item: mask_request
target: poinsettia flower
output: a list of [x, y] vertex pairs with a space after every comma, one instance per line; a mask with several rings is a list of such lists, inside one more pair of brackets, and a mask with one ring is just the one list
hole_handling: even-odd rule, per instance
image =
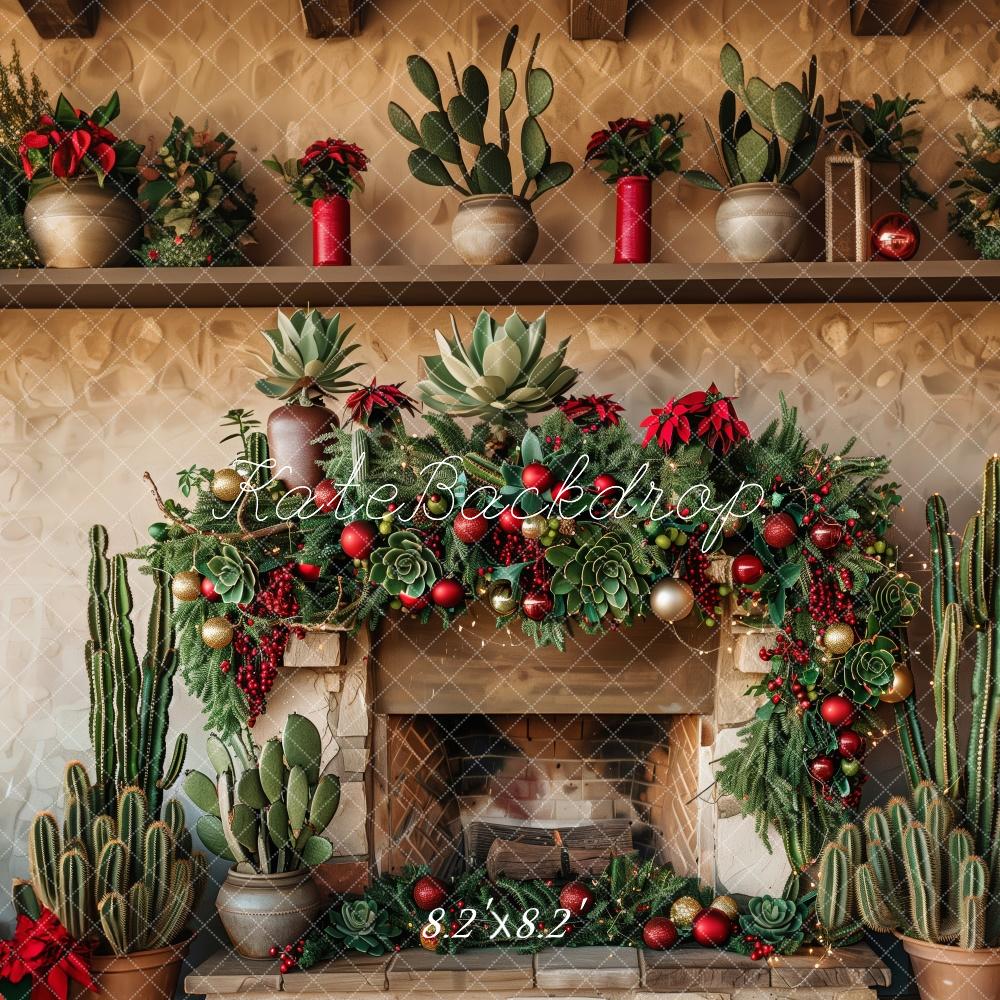
[[30, 131], [23, 135], [19, 145], [19, 154], [24, 174], [29, 180], [33, 177], [34, 168], [28, 156], [28, 149], [43, 149], [49, 146], [51, 139], [50, 134], [39, 131]]
[[704, 439], [710, 448], [726, 454], [731, 447], [750, 436], [749, 428], [745, 422], [738, 418], [732, 403], [732, 397], [724, 396], [713, 382], [706, 395], [705, 403], [709, 412], [701, 419], [696, 431], [698, 437]]
[[607, 128], [594, 132], [588, 143], [585, 160], [589, 160], [599, 155], [613, 136], [634, 130], [641, 134], [648, 132], [653, 124], [648, 120], [629, 117], [630, 118], [622, 118], [609, 122]]
[[22, 913], [18, 916], [13, 939], [4, 943], [0, 955], [0, 979], [16, 984], [28, 976], [32, 979], [31, 1000], [67, 1000], [70, 981], [78, 983], [93, 992], [98, 991], [89, 969], [89, 949], [85, 944], [72, 938], [53, 912], [43, 906], [37, 920]]
[[559, 405], [561, 412], [571, 421], [580, 425], [586, 425], [587, 429], [595, 429], [599, 426], [616, 426], [620, 423], [618, 415], [625, 410], [610, 394], [566, 398]]
[[351, 421], [365, 427], [369, 427], [397, 414], [401, 409], [410, 414], [415, 414], [414, 400], [401, 390], [402, 383], [378, 385], [374, 378], [369, 386], [360, 388], [348, 396], [345, 405], [345, 411], [350, 413]]
[[663, 450], [669, 452], [677, 443], [688, 444], [692, 436], [691, 418], [699, 416], [704, 409], [706, 393], [696, 391], [687, 394], [679, 399], [673, 397], [665, 403], [663, 407], [655, 408], [639, 425], [647, 429], [642, 447], [647, 447], [654, 439]]

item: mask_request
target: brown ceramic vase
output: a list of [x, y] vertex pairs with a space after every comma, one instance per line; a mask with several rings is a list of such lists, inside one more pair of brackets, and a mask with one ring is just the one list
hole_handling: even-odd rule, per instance
[[[183, 961], [189, 950], [193, 937], [188, 937], [174, 945], [121, 956], [93, 955], [90, 960], [90, 970], [104, 1000], [173, 1000]], [[91, 1000], [96, 995], [76, 985], [70, 994], [82, 1000]]]
[[270, 455], [274, 463], [274, 473], [287, 490], [306, 489], [311, 490], [322, 480], [323, 475], [318, 463], [323, 457], [323, 445], [313, 443], [314, 439], [337, 426], [337, 419], [334, 413], [321, 404], [305, 405], [294, 403], [277, 408], [268, 418], [267, 433]]
[[1000, 1000], [1000, 949], [987, 949], [969, 950], [919, 940], [897, 933], [910, 960], [921, 1000]]

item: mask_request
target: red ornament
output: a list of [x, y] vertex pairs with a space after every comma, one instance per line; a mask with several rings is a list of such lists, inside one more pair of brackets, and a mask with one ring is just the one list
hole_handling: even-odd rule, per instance
[[355, 521], [346, 525], [341, 533], [340, 542], [341, 548], [348, 557], [354, 559], [367, 559], [373, 551], [378, 534], [377, 528], [371, 522], [361, 521]]
[[821, 704], [820, 713], [823, 719], [834, 728], [849, 726], [854, 718], [854, 704], [846, 696], [834, 694], [826, 697]]
[[527, 594], [522, 603], [522, 610], [527, 617], [535, 622], [543, 619], [552, 611], [554, 604], [551, 594], [544, 592]]
[[422, 910], [429, 911], [441, 906], [445, 901], [447, 894], [445, 886], [436, 878], [428, 875], [418, 879], [412, 888], [412, 897], [416, 906]]
[[522, 484], [526, 490], [536, 491], [538, 495], [544, 494], [553, 484], [553, 476], [550, 470], [540, 462], [534, 462], [527, 465], [522, 471], [521, 478]]
[[873, 259], [897, 261], [906, 261], [912, 259], [917, 253], [920, 243], [920, 231], [915, 221], [905, 213], [893, 212], [885, 215], [872, 224], [870, 232], [870, 248]]
[[856, 758], [863, 754], [864, 748], [864, 741], [860, 734], [850, 729], [846, 729], [838, 734], [838, 750], [841, 756], [845, 758], [852, 759]]
[[670, 919], [661, 916], [650, 918], [643, 927], [643, 941], [647, 948], [655, 950], [665, 950], [670, 948], [678, 941], [678, 933], [675, 925]]
[[554, 501], [566, 500], [570, 499], [569, 493], [577, 487], [560, 482], [554, 485], [551, 489], [551, 494]]
[[298, 573], [304, 580], [313, 582], [319, 579], [322, 571], [322, 567], [318, 565], [299, 562], [297, 566]]
[[465, 598], [464, 588], [458, 581], [451, 579], [441, 579], [432, 586], [430, 596], [435, 605], [447, 609], [454, 609], [463, 603]]
[[733, 923], [727, 914], [718, 909], [709, 907], [701, 910], [694, 918], [691, 929], [692, 936], [697, 942], [705, 947], [722, 947], [728, 942], [733, 930]]
[[521, 529], [521, 523], [524, 518], [523, 513], [515, 507], [508, 506], [504, 508], [499, 517], [498, 522], [502, 530], [508, 533], [515, 534], [519, 534]]
[[208, 577], [203, 577], [201, 581], [200, 587], [202, 595], [206, 600], [213, 603], [222, 600], [213, 583]]
[[466, 544], [476, 544], [484, 538], [489, 530], [489, 524], [485, 516], [479, 511], [474, 508], [465, 508], [455, 518], [452, 525], [455, 536], [462, 542]]
[[[593, 487], [599, 495], [619, 485], [614, 477], [608, 474], [600, 474], [594, 480]], [[615, 502], [615, 497], [605, 495], [601, 497], [602, 501], [609, 504]]]
[[580, 882], [571, 882], [563, 887], [559, 896], [559, 906], [575, 916], [583, 915], [592, 907], [594, 900], [593, 894], [587, 886]]
[[404, 592], [400, 592], [398, 598], [403, 607], [411, 611], [421, 611], [429, 605], [430, 600], [426, 594], [421, 595], [418, 597], [411, 597]]
[[326, 479], [315, 485], [313, 492], [313, 498], [316, 508], [323, 513], [330, 513], [335, 511], [340, 501], [340, 496], [333, 481]]
[[750, 553], [744, 553], [734, 558], [732, 563], [731, 570], [733, 580], [737, 585], [750, 586], [759, 581], [764, 574], [764, 564], [757, 555]]
[[836, 769], [835, 761], [829, 755], [820, 755], [813, 759], [808, 765], [808, 769], [813, 778], [824, 784], [828, 783], [833, 777]]
[[838, 521], [824, 520], [818, 522], [812, 526], [809, 533], [812, 543], [821, 550], [827, 550], [835, 548], [841, 542], [844, 532], [844, 528]]
[[798, 527], [793, 517], [784, 511], [767, 516], [764, 521], [762, 534], [767, 545], [776, 549], [784, 549], [793, 543], [798, 535]]

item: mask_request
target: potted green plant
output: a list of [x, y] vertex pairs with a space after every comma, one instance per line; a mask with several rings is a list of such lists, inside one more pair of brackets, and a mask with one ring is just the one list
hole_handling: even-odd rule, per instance
[[244, 247], [253, 243], [252, 230], [255, 218], [256, 196], [245, 186], [233, 147], [236, 141], [224, 133], [197, 132], [175, 116], [169, 134], [158, 147], [155, 160], [140, 170], [139, 204], [146, 214], [145, 240], [138, 252], [138, 259], [146, 266], [225, 266], [245, 263]]
[[332, 774], [321, 774], [321, 737], [315, 725], [303, 715], [289, 715], [281, 738], [270, 738], [259, 751], [249, 740], [250, 758], [242, 760], [242, 772], [237, 776], [235, 761], [224, 743], [214, 735], [208, 739], [208, 757], [218, 773], [215, 782], [201, 771], [189, 771], [183, 785], [191, 801], [205, 812], [195, 827], [204, 846], [220, 858], [234, 862], [218, 895], [216, 906], [225, 929], [236, 950], [247, 958], [264, 958], [274, 953], [274, 946], [297, 940], [313, 922], [323, 903], [319, 887], [311, 880], [311, 869], [331, 858], [333, 847], [322, 835], [336, 814], [340, 798], [340, 780]]
[[[1000, 160], [1000, 124], [989, 124], [976, 114], [970, 105], [969, 114], [971, 134], [958, 134], [959, 158], [956, 162], [957, 171], [948, 186], [952, 191], [952, 209], [949, 215], [949, 228], [971, 244], [982, 259], [1000, 259], [1000, 170], [997, 165]], [[1000, 90], [984, 91], [976, 86], [966, 96], [970, 102], [981, 102], [1000, 112]]]
[[267, 434], [275, 475], [289, 489], [311, 489], [324, 478], [319, 463], [323, 456], [323, 447], [314, 440], [338, 424], [336, 415], [324, 405], [324, 399], [356, 386], [345, 377], [360, 366], [360, 362], [345, 365], [345, 359], [360, 345], [346, 341], [354, 325], [341, 326], [339, 313], [326, 319], [316, 310], [298, 310], [289, 317], [278, 311], [277, 328], [263, 333], [272, 350], [270, 360], [259, 358], [262, 367], [256, 387], [267, 396], [286, 401], [285, 405], [274, 410], [268, 419]]
[[21, 137], [19, 152], [24, 175], [30, 183], [25, 215], [26, 228], [46, 267], [93, 267], [122, 265], [129, 261], [132, 249], [141, 234], [141, 221], [134, 197], [142, 146], [114, 134], [109, 127], [121, 110], [116, 92], [108, 101], [89, 114], [75, 108], [61, 93], [53, 112], [41, 115], [36, 126]]
[[133, 643], [132, 600], [124, 555], [107, 558], [107, 532], [101, 525], [91, 529], [90, 595], [88, 613], [90, 634], [85, 652], [91, 696], [91, 738], [96, 768], [93, 782], [83, 764], [76, 760], [66, 765], [63, 825], [48, 811], [35, 816], [29, 832], [30, 883], [15, 883], [14, 898], [21, 913], [27, 916], [49, 910], [72, 940], [93, 946], [88, 967], [102, 993], [114, 1000], [163, 1000], [173, 995], [182, 961], [194, 936], [186, 925], [208, 876], [204, 856], [193, 851], [183, 808], [176, 799], [163, 802], [163, 794], [181, 774], [187, 738], [180, 736], [168, 761], [166, 739], [176, 659], [171, 621], [171, 595], [166, 575], [157, 572], [145, 654], [140, 662]]
[[[824, 107], [822, 96], [815, 97], [817, 62], [813, 56], [808, 71], [803, 73], [801, 87], [785, 81], [772, 87], [757, 76], [746, 79], [742, 57], [728, 42], [720, 53], [721, 74], [729, 87], [720, 101], [718, 138], [705, 123], [720, 167], [722, 180], [702, 170], [685, 170], [681, 176], [688, 182], [724, 194], [716, 215], [716, 232], [726, 251], [739, 262], [758, 263], [792, 260], [802, 251], [807, 227], [799, 194], [791, 185], [811, 165], [823, 127]], [[737, 99], [745, 108], [737, 115]]]
[[[568, 181], [574, 169], [568, 162], [553, 161], [551, 148], [537, 119], [550, 105], [555, 87], [548, 71], [534, 65], [540, 35], [535, 37], [521, 84], [527, 112], [518, 136], [524, 177], [516, 195], [510, 154], [511, 126], [508, 115], [518, 91], [517, 77], [509, 65], [518, 36], [516, 24], [508, 33], [502, 50], [497, 97], [499, 127], [497, 141], [487, 140], [485, 128], [490, 105], [490, 91], [484, 72], [474, 64], [465, 68], [460, 81], [453, 58], [447, 54], [456, 93], [445, 105], [436, 73], [428, 61], [417, 54], [407, 58], [408, 75], [416, 88], [434, 107], [422, 116], [418, 127], [407, 111], [393, 101], [387, 110], [390, 123], [403, 138], [414, 145], [407, 163], [414, 178], [429, 185], [451, 187], [464, 197], [452, 225], [452, 242], [460, 257], [470, 265], [523, 263], [529, 259], [539, 236], [532, 205], [544, 193]], [[466, 165], [462, 141], [476, 148], [471, 164]], [[454, 178], [448, 164], [457, 168], [458, 180]]]

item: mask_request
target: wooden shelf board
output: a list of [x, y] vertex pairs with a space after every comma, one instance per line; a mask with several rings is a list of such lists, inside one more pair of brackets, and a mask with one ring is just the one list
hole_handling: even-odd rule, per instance
[[137, 268], [0, 270], [0, 308], [273, 308], [279, 306], [353, 307], [531, 305], [771, 304], [877, 302], [992, 301], [1000, 299], [1000, 261], [931, 260], [912, 263], [787, 263], [750, 266], [739, 264], [541, 264], [474, 268], [463, 265], [400, 265], [315, 268], [299, 266], [153, 269]]

